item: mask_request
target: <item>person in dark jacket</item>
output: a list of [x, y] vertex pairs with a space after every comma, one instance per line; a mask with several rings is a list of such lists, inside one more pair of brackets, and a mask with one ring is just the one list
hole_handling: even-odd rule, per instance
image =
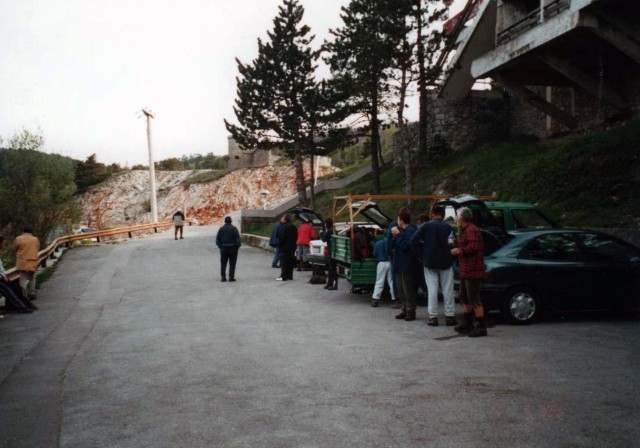
[[221, 259], [221, 282], [227, 282], [226, 271], [227, 263], [229, 263], [229, 281], [236, 281], [235, 277], [235, 273], [238, 251], [241, 245], [241, 239], [238, 229], [232, 225], [232, 220], [230, 216], [226, 216], [224, 221], [225, 223], [219, 230], [216, 237], [216, 246], [220, 249]]
[[292, 220], [291, 215], [287, 213], [283, 216], [278, 239], [278, 247], [280, 248], [281, 256], [281, 275], [275, 280], [282, 281], [286, 281], [293, 280], [293, 272], [295, 261], [295, 254], [297, 246], [297, 227], [291, 222]]
[[428, 294], [428, 311], [429, 315], [428, 326], [438, 326], [438, 292], [440, 286], [444, 299], [446, 326], [458, 325], [455, 316], [455, 308], [453, 282], [453, 272], [452, 268], [453, 260], [449, 239], [453, 234], [453, 229], [449, 224], [444, 222], [445, 208], [440, 206], [434, 208], [431, 220], [421, 225], [411, 239], [412, 244], [422, 247], [424, 271], [424, 277], [426, 282]]
[[330, 290], [337, 290], [338, 282], [337, 267], [335, 261], [331, 255], [333, 228], [333, 220], [329, 217], [325, 222], [326, 231], [322, 235], [321, 239], [327, 244], [327, 248], [329, 256], [328, 264], [328, 268], [327, 283], [324, 288]]
[[270, 238], [269, 245], [274, 248], [275, 253], [272, 262], [272, 268], [280, 268], [281, 258], [280, 248], [278, 246], [278, 240], [281, 222], [279, 221], [274, 228], [271, 234]]
[[403, 319], [407, 321], [412, 321], [416, 319], [416, 311], [417, 293], [415, 283], [413, 276], [413, 265], [415, 261], [415, 255], [410, 240], [416, 230], [415, 226], [411, 225], [411, 219], [410, 212], [406, 209], [401, 209], [397, 221], [397, 225], [389, 229], [392, 236], [391, 248], [393, 252], [392, 269], [395, 274], [395, 282], [397, 286], [397, 293], [401, 302], [403, 307], [401, 313], [395, 316], [398, 319]]

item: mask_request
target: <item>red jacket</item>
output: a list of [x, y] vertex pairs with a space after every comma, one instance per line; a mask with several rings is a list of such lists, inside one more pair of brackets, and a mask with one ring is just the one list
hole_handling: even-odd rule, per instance
[[298, 228], [298, 232], [297, 245], [309, 245], [311, 240], [314, 240], [318, 238], [313, 227], [310, 223], [304, 223]]
[[482, 233], [474, 224], [468, 223], [464, 227], [460, 229], [460, 235], [458, 241], [458, 246], [460, 253], [458, 256], [460, 277], [464, 279], [482, 279], [486, 278], [486, 268], [484, 262], [484, 247]]

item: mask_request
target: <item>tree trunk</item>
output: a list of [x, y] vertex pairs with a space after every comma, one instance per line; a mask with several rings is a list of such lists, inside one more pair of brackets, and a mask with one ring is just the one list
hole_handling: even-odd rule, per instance
[[302, 149], [301, 142], [298, 141], [294, 143], [295, 160], [294, 161], [296, 176], [296, 186], [300, 205], [307, 207], [308, 203], [306, 192], [303, 162]]
[[418, 70], [419, 74], [418, 79], [419, 103], [419, 136], [418, 153], [425, 158], [427, 151], [427, 78], [425, 64], [425, 51], [423, 39], [422, 0], [416, 0], [417, 8], [417, 50]]
[[315, 156], [312, 154], [310, 157], [310, 180], [311, 178], [310, 185], [310, 208], [315, 209]]
[[373, 186], [373, 194], [380, 194], [381, 190], [380, 181], [380, 172], [378, 154], [378, 150], [380, 138], [379, 133], [378, 108], [378, 92], [377, 85], [373, 92], [371, 110], [371, 131], [370, 148]]

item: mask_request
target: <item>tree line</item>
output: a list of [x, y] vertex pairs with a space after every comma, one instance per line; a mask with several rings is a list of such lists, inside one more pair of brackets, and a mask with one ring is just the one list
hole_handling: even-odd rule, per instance
[[[312, 45], [314, 38], [309, 27], [303, 23], [304, 9], [299, 0], [283, 0], [266, 41], [258, 40], [258, 56], [248, 64], [238, 60], [237, 95], [234, 108], [235, 122], [225, 120], [225, 126], [243, 150], [280, 148], [295, 163], [297, 195], [301, 204], [308, 205], [303, 164], [304, 157], [328, 154], [360, 137], [366, 137], [372, 170], [373, 192], [380, 193], [381, 129], [386, 125], [395, 125], [399, 133], [406, 174], [406, 192], [412, 193], [415, 154], [424, 154], [427, 148], [426, 135], [427, 95], [441, 71], [443, 50], [448, 43], [446, 34], [436, 26], [447, 17], [448, 0], [353, 0], [341, 10], [341, 27], [329, 30], [331, 38], [317, 46]], [[416, 143], [411, 137], [404, 114], [408, 96], [414, 94], [419, 96], [420, 132]], [[330, 76], [321, 79], [319, 73], [320, 62], [330, 69]]]

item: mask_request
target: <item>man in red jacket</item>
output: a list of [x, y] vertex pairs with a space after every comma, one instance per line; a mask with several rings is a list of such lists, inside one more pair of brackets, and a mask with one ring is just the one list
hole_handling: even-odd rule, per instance
[[297, 250], [296, 254], [298, 262], [298, 271], [302, 271], [307, 260], [309, 251], [310, 241], [318, 238], [313, 227], [310, 222], [304, 222], [298, 229], [297, 246]]
[[[451, 250], [451, 254], [458, 257], [461, 282], [460, 287], [460, 298], [464, 314], [464, 322], [454, 328], [457, 332], [466, 334], [470, 337], [476, 337], [487, 336], [483, 305], [480, 293], [482, 280], [486, 278], [486, 268], [484, 262], [484, 247], [482, 233], [473, 223], [473, 212], [468, 208], [464, 207], [458, 210], [458, 222], [460, 233], [458, 240], [458, 247]], [[474, 313], [478, 323], [474, 329], [473, 322]]]

